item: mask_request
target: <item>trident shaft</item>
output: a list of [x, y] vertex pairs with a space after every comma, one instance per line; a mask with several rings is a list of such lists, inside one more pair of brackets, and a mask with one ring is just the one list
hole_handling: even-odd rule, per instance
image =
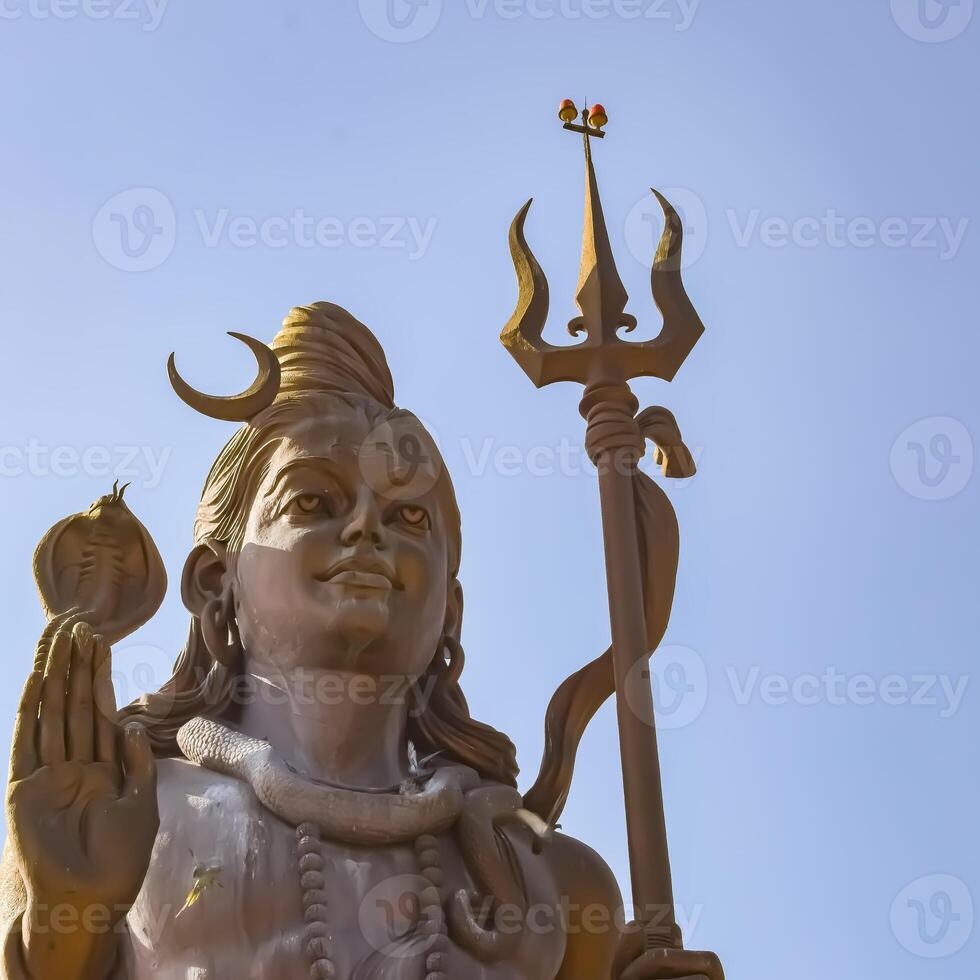
[[603, 215], [591, 152], [591, 138], [604, 136], [605, 112], [598, 107], [582, 113], [582, 125], [573, 124], [567, 114], [565, 128], [583, 134], [586, 163], [585, 217], [580, 274], [576, 302], [581, 314], [567, 325], [570, 333], [583, 339], [575, 346], [556, 346], [542, 340], [549, 304], [547, 279], [525, 240], [524, 227], [531, 200], [519, 211], [510, 230], [510, 247], [519, 283], [519, 304], [500, 336], [503, 343], [537, 388], [559, 381], [574, 381], [586, 386], [580, 410], [588, 422], [587, 446], [598, 471], [625, 800], [633, 901], [650, 949], [681, 948], [681, 939], [675, 918], [653, 700], [648, 674], [640, 669], [649, 658], [633, 480], [645, 443], [635, 415], [639, 405], [628, 384], [634, 377], [651, 376], [670, 381], [705, 330], [680, 280], [682, 222], [668, 201], [654, 189], [665, 215], [665, 228], [653, 261], [651, 281], [654, 300], [663, 317], [663, 327], [655, 340], [634, 343], [620, 338], [619, 331], [631, 332], [637, 319], [624, 311], [629, 298], [617, 271]]

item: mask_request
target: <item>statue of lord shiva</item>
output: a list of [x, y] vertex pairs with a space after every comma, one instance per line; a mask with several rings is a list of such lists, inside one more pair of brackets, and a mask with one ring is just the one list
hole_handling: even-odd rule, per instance
[[[243, 423], [220, 453], [204, 485], [180, 592], [191, 617], [188, 640], [165, 686], [118, 710], [113, 693], [110, 648], [149, 620], [165, 597], [166, 576], [154, 542], [117, 490], [49, 530], [36, 550], [34, 571], [47, 619], [16, 719], [7, 796], [8, 834], [0, 879], [4, 920], [3, 978], [14, 980], [628, 980], [713, 974], [714, 965], [644, 959], [643, 937], [624, 924], [621, 891], [597, 853], [555, 829], [568, 792], [575, 750], [585, 725], [613, 689], [608, 651], [562, 686], [549, 708], [545, 762], [531, 792], [518, 793], [516, 751], [508, 737], [471, 717], [460, 683], [463, 668], [460, 518], [450, 478], [431, 439], [413, 415], [395, 407], [392, 380], [381, 345], [367, 328], [335, 304], [293, 308], [270, 347], [238, 334], [259, 360], [258, 380], [242, 395], [218, 398], [197, 392], [169, 365], [173, 386], [186, 403], [212, 417]], [[676, 575], [677, 530], [671, 514], [650, 496], [645, 511], [646, 563], [657, 561], [658, 590], [649, 599], [650, 633], [663, 634]]]

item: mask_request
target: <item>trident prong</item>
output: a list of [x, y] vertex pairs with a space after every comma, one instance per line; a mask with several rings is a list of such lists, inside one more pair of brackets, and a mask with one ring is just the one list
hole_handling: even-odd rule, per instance
[[586, 335], [581, 344], [559, 347], [541, 339], [548, 317], [549, 295], [547, 279], [525, 239], [524, 226], [533, 198], [522, 207], [511, 224], [509, 242], [519, 286], [517, 307], [501, 334], [501, 340], [537, 388], [562, 380], [591, 385], [603, 381], [625, 381], [645, 375], [671, 381], [705, 329], [685, 290], [681, 276], [682, 220], [667, 199], [655, 189], [651, 189], [664, 211], [665, 225], [651, 268], [652, 297], [663, 318], [662, 330], [654, 340], [635, 342], [622, 340], [619, 331], [631, 332], [637, 325], [636, 318], [625, 312], [628, 296], [616, 269], [603, 214], [591, 152], [590, 137], [606, 135], [600, 130], [589, 126], [588, 110], [583, 110], [583, 126], [566, 123], [565, 128], [583, 134], [586, 162], [585, 215], [580, 273], [576, 302], [582, 315], [571, 320], [567, 328], [573, 336]]

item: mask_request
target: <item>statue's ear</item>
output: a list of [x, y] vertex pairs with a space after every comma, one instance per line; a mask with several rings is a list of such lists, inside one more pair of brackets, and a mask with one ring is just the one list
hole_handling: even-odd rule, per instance
[[186, 608], [194, 615], [200, 617], [205, 606], [209, 601], [222, 595], [224, 587], [224, 577], [228, 569], [226, 547], [219, 542], [207, 541], [193, 549], [185, 563], [181, 583], [181, 594]]
[[464, 605], [463, 589], [460, 582], [454, 577], [449, 584], [447, 596], [447, 605], [444, 629], [444, 635], [449, 635], [458, 642], [460, 640]]

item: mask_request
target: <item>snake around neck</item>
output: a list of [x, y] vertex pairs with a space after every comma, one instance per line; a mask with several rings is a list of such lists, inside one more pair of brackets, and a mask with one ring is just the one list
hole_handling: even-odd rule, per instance
[[188, 760], [249, 784], [261, 804], [294, 827], [307, 823], [315, 824], [325, 838], [352, 845], [389, 845], [413, 841], [423, 834], [438, 834], [453, 828], [463, 809], [465, 792], [479, 784], [477, 772], [464, 766], [447, 766], [437, 769], [423, 785], [407, 782], [397, 792], [379, 793], [329, 785], [308, 779], [291, 768], [269, 742], [251, 737], [210, 719], [198, 717], [186, 723], [177, 734], [178, 745]]

